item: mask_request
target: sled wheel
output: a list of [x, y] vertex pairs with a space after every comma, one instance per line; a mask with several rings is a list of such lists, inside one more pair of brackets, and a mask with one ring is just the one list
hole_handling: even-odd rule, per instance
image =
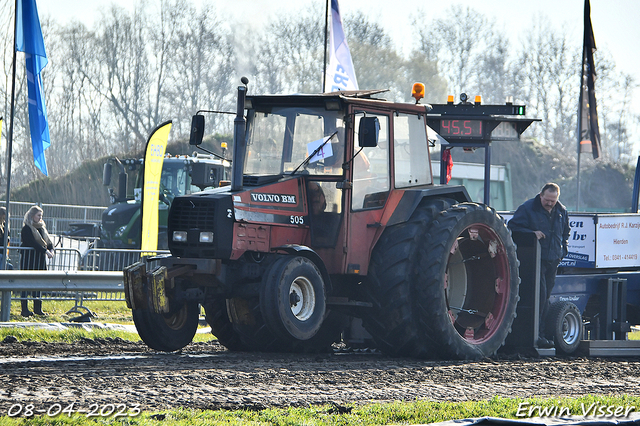
[[262, 314], [266, 323], [275, 335], [284, 340], [292, 338], [296, 340], [308, 340], [318, 332], [324, 320], [326, 308], [326, 296], [324, 280], [318, 268], [310, 259], [300, 256], [284, 256], [273, 264], [267, 273], [263, 282], [260, 294], [260, 306]]
[[195, 302], [185, 302], [180, 308], [174, 310], [168, 314], [158, 314], [145, 309], [134, 309], [132, 312], [134, 323], [142, 340], [151, 348], [159, 351], [172, 352], [183, 348], [191, 342], [196, 333], [199, 319], [199, 305]]
[[582, 318], [579, 310], [575, 304], [568, 302], [563, 302], [559, 301], [552, 304], [549, 308], [546, 321], [546, 331], [548, 336], [553, 336], [556, 349], [561, 353], [568, 355], [576, 351], [580, 343], [582, 332]]
[[416, 296], [419, 312], [419, 320], [428, 338], [433, 342], [440, 358], [476, 359], [493, 355], [505, 341], [515, 317], [519, 286], [518, 263], [515, 247], [509, 231], [501, 217], [492, 208], [474, 203], [460, 203], [445, 211], [433, 222], [421, 251], [420, 285], [416, 287], [418, 291]]

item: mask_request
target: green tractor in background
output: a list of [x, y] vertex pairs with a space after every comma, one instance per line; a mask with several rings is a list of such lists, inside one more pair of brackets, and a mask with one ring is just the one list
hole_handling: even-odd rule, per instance
[[[103, 171], [103, 185], [108, 187], [111, 205], [103, 211], [99, 240], [97, 244], [97, 248], [116, 249], [140, 249], [141, 241], [141, 207], [143, 176], [143, 159], [129, 159], [121, 160], [115, 157], [105, 163]], [[172, 156], [168, 153], [164, 159], [160, 187], [158, 243], [158, 250], [168, 250], [167, 227], [167, 219], [170, 205], [175, 197], [221, 186], [229, 179], [230, 165], [227, 161], [215, 158], [211, 155], [194, 153], [190, 156], [186, 155]], [[114, 164], [120, 169], [117, 190], [111, 185], [112, 169]], [[136, 178], [132, 193], [127, 189], [130, 176]]]

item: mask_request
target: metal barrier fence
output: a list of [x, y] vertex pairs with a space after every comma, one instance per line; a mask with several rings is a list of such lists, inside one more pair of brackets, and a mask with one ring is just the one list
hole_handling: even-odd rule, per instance
[[[98, 249], [92, 248], [87, 250], [83, 253], [78, 248], [56, 248], [54, 257], [51, 259], [46, 259], [47, 270], [73, 271], [83, 270], [84, 271], [122, 271], [125, 267], [142, 260], [142, 255], [149, 251], [135, 250], [111, 249]], [[37, 253], [32, 247], [16, 247], [10, 246], [8, 250], [7, 269], [12, 270], [35, 270], [34, 263], [37, 259]], [[155, 252], [159, 255], [169, 254], [169, 250], [159, 250]], [[155, 268], [156, 262], [150, 262], [147, 268]]]
[[[10, 300], [24, 300], [21, 291], [29, 292], [40, 291], [42, 300], [74, 300], [76, 305], [66, 313], [91, 313], [84, 305], [85, 301], [124, 301], [121, 269], [141, 260], [143, 250], [88, 249], [83, 255], [77, 248], [59, 248], [55, 250], [55, 257], [46, 260], [47, 271], [33, 270], [37, 255], [35, 249], [28, 247], [9, 247], [7, 271], [0, 271], [0, 288], [2, 288], [2, 307], [0, 314], [0, 321], [9, 321]], [[74, 284], [75, 288], [69, 289], [67, 281], [69, 276], [81, 277], [83, 281]], [[108, 276], [111, 281], [108, 287], [96, 287]], [[156, 261], [148, 262], [148, 268], [152, 269], [158, 266]], [[168, 251], [156, 251], [158, 255], [170, 253]], [[62, 288], [59, 284], [58, 279], [62, 279]], [[25, 299], [33, 299], [28, 295]]]
[[[2, 298], [0, 305], [0, 321], [10, 321], [11, 293], [14, 292], [19, 295], [21, 291], [32, 292], [40, 292], [44, 301], [46, 295], [60, 297], [64, 294], [70, 295], [66, 300], [76, 300], [76, 309], [68, 312], [80, 312], [77, 308], [86, 297], [86, 293], [97, 294], [105, 293], [114, 294], [123, 294], [124, 287], [123, 282], [123, 274], [119, 272], [55, 271], [32, 271], [6, 270], [0, 272], [0, 291]], [[75, 298], [80, 293], [81, 297]]]
[[[91, 243], [96, 238], [88, 237], [82, 241], [65, 238], [60, 239], [66, 232], [71, 230], [69, 224], [80, 223], [99, 226], [105, 207], [21, 202], [11, 201], [9, 209], [10, 239], [7, 262], [7, 271], [0, 271], [0, 282], [6, 290], [2, 290], [2, 307], [0, 315], [2, 321], [8, 321], [12, 290], [14, 294], [13, 300], [21, 300], [20, 291], [41, 291], [42, 300], [75, 300], [75, 306], [68, 312], [76, 312], [80, 313], [79, 309], [89, 310], [82, 305], [86, 300], [98, 301], [111, 300], [124, 301], [124, 295], [121, 288], [111, 286], [110, 290], [97, 291], [93, 286], [105, 278], [100, 274], [105, 271], [116, 272], [119, 278], [123, 268], [140, 260], [143, 253], [141, 250], [121, 250], [95, 249]], [[44, 220], [54, 243], [58, 245], [53, 259], [45, 259], [47, 271], [34, 271], [34, 262], [37, 258], [35, 249], [19, 246], [24, 215], [30, 207], [37, 204], [44, 209]], [[82, 279], [87, 281], [77, 289], [60, 289], [54, 277], [60, 272], [68, 274], [82, 274], [89, 271]], [[49, 277], [35, 284], [25, 277]], [[21, 277], [19, 283], [9, 280], [16, 275]], [[158, 251], [157, 254], [165, 254], [169, 251]], [[155, 264], [151, 262], [147, 267], [154, 268]]]
[[23, 224], [24, 215], [28, 211], [30, 207], [36, 204], [43, 208], [44, 214], [43, 218], [50, 234], [61, 234], [70, 230], [69, 224], [76, 223], [83, 223], [99, 225], [101, 222], [102, 213], [106, 207], [68, 205], [58, 204], [34, 203], [10, 201], [9, 213], [10, 221], [10, 237], [13, 244], [17, 245], [20, 240], [20, 234]]
[[[84, 270], [93, 271], [121, 271], [126, 267], [141, 260], [143, 254], [149, 251], [135, 250], [98, 249], [92, 248], [85, 253], [80, 267]], [[171, 253], [167, 250], [160, 250], [156, 252], [159, 255]], [[156, 262], [150, 262], [147, 267], [152, 268], [156, 267]]]
[[81, 257], [79, 249], [69, 248], [59, 248], [55, 250], [55, 254], [53, 258], [47, 260], [46, 255], [36, 252], [36, 250], [30, 247], [16, 247], [10, 246], [8, 250], [7, 269], [18, 270], [27, 270], [42, 269], [35, 266], [40, 259], [44, 260], [46, 265], [46, 270], [77, 271], [79, 268]]

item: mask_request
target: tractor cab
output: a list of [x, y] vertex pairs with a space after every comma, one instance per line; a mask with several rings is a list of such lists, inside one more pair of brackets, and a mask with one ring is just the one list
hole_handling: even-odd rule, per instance
[[[236, 151], [244, 161], [234, 160], [233, 168], [242, 168], [242, 181], [234, 183], [239, 192], [233, 192], [235, 220], [281, 226], [278, 236], [289, 234], [297, 243], [309, 246], [321, 256], [330, 274], [367, 274], [369, 250], [349, 249], [353, 247], [371, 247], [392, 216], [388, 211], [394, 211], [405, 190], [411, 188], [427, 188], [433, 186], [428, 143], [425, 105], [395, 104], [371, 97], [379, 91], [361, 91], [347, 94], [272, 96], [251, 96], [246, 99], [246, 124], [242, 150]], [[461, 202], [468, 199], [462, 188], [458, 194]], [[299, 236], [301, 228], [309, 231], [306, 236]], [[273, 242], [265, 250], [274, 248]]]

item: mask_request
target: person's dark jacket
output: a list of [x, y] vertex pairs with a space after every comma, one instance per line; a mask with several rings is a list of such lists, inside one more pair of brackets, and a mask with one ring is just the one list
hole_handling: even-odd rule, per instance
[[570, 234], [568, 215], [566, 208], [558, 201], [550, 213], [545, 210], [541, 203], [539, 193], [538, 195], [519, 206], [514, 215], [508, 223], [508, 227], [514, 232], [532, 233], [537, 230], [545, 233], [545, 238], [539, 240], [541, 247], [541, 259], [549, 261], [559, 261], [567, 255], [568, 251], [568, 241]]
[[[5, 230], [3, 227], [0, 227], [0, 258], [1, 260], [3, 255], [4, 256], [8, 254], [8, 251], [4, 249], [3, 244], [4, 244], [4, 240]], [[7, 258], [5, 262], [5, 269], [10, 270], [8, 269], [13, 269], [13, 265], [10, 262], [8, 258]], [[0, 266], [1, 268], [1, 264], [0, 262]]]
[[37, 242], [29, 226], [24, 225], [21, 232], [21, 247], [31, 247], [35, 250], [22, 250], [20, 264], [20, 270], [46, 270], [47, 249], [51, 250], [54, 247], [49, 243], [50, 247], [45, 248]]

